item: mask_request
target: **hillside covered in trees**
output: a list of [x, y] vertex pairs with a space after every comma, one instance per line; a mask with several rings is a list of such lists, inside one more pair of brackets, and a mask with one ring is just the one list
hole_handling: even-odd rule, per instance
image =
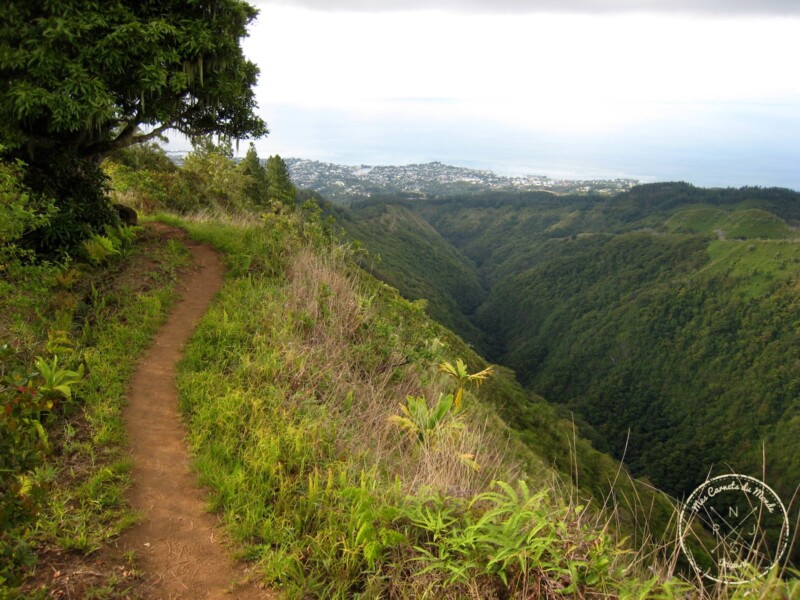
[[[427, 241], [429, 249], [441, 237], [451, 245], [438, 259], [429, 257], [443, 272], [471, 274], [457, 283], [439, 276], [428, 281], [432, 315], [461, 306], [464, 314], [446, 320], [496, 361], [513, 369], [527, 388], [572, 411], [595, 446], [625, 461], [632, 471], [679, 498], [685, 497], [711, 473], [735, 471], [765, 477], [788, 502], [800, 481], [800, 248], [800, 194], [784, 189], [703, 189], [680, 183], [643, 185], [616, 196], [559, 196], [546, 193], [494, 194], [357, 206], [341, 224], [357, 238], [368, 221], [372, 234], [361, 239], [381, 257], [376, 275], [402, 264], [389, 278], [421, 264], [411, 258], [403, 236], [394, 235], [422, 219], [436, 231]], [[405, 277], [394, 279], [401, 291], [415, 297], [422, 294]], [[390, 227], [365, 216], [380, 213], [396, 215]], [[411, 215], [402, 223], [396, 223], [402, 211]]]

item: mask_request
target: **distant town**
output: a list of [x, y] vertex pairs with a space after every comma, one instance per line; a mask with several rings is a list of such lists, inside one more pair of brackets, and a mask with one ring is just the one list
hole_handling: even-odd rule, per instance
[[506, 177], [484, 170], [476, 170], [446, 165], [438, 162], [400, 166], [371, 166], [367, 165], [351, 166], [294, 158], [285, 159], [293, 181], [297, 187], [314, 190], [333, 202], [348, 202], [385, 194], [397, 194], [418, 197], [430, 197], [490, 191], [522, 191], [543, 190], [558, 193], [586, 193], [611, 194], [631, 189], [640, 182], [632, 179], [597, 180], [572, 180], [554, 179], [540, 175], [529, 175], [518, 177]]
[[[332, 202], [345, 203], [362, 200], [378, 195], [398, 195], [417, 198], [436, 197], [491, 191], [547, 191], [560, 194], [612, 194], [630, 189], [639, 184], [639, 180], [622, 178], [610, 180], [602, 179], [580, 180], [557, 179], [541, 175], [529, 175], [513, 177], [502, 176], [487, 170], [478, 170], [448, 165], [438, 162], [397, 166], [344, 165], [297, 158], [286, 158], [286, 162], [293, 182], [298, 188], [313, 190]], [[170, 158], [179, 165], [183, 162], [186, 152], [167, 151]]]

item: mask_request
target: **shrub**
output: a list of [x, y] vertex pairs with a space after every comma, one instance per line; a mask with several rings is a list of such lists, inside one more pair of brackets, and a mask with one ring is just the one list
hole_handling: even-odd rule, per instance
[[15, 565], [32, 563], [32, 555], [27, 545], [17, 533], [17, 529], [24, 526], [36, 517], [44, 500], [45, 489], [37, 472], [50, 450], [50, 444], [44, 424], [60, 403], [72, 399], [72, 388], [80, 382], [83, 376], [83, 368], [76, 371], [60, 368], [58, 355], [48, 361], [40, 355], [31, 366], [26, 364], [25, 356], [6, 344], [0, 347], [0, 587], [5, 582], [15, 582]]
[[48, 224], [55, 210], [52, 202], [39, 200], [23, 182], [25, 164], [20, 162], [0, 161], [0, 272], [7, 270], [12, 262], [16, 262], [31, 254], [25, 251], [26, 237]]
[[27, 236], [24, 245], [42, 255], [59, 257], [70, 254], [79, 249], [82, 243], [94, 233], [102, 233], [106, 225], [120, 225], [118, 213], [110, 203], [108, 196], [108, 178], [95, 162], [54, 153], [45, 164], [40, 159], [38, 167], [28, 166], [25, 171], [25, 184], [41, 198], [52, 198], [53, 209], [48, 220]]

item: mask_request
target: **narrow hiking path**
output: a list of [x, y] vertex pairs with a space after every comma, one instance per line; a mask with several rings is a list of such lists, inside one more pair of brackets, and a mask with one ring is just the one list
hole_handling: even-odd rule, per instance
[[117, 545], [123, 550], [135, 552], [139, 566], [148, 582], [147, 598], [160, 599], [272, 598], [271, 594], [245, 581], [245, 572], [233, 562], [221, 541], [223, 535], [216, 518], [205, 511], [204, 493], [198, 488], [195, 474], [191, 470], [184, 429], [179, 417], [176, 366], [199, 318], [203, 315], [222, 284], [224, 270], [219, 256], [211, 247], [188, 239], [183, 231], [160, 224], [153, 224], [166, 240], [176, 237], [184, 242], [192, 253], [194, 265], [180, 281], [181, 300], [173, 307], [165, 324], [157, 333], [150, 348], [141, 358], [131, 382], [128, 405], [124, 415], [134, 462], [133, 473], [134, 484], [128, 498], [132, 507], [143, 515], [142, 521], [122, 535]]

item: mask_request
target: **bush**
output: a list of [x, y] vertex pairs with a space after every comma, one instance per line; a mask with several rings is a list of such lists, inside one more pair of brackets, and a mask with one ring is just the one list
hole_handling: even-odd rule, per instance
[[[55, 153], [46, 159], [40, 158], [24, 170], [24, 182], [34, 193], [34, 198], [50, 198], [53, 209], [49, 214], [49, 218], [25, 238], [24, 246], [40, 255], [49, 257], [69, 255], [80, 247], [81, 243], [93, 233], [102, 233], [106, 225], [116, 226], [120, 224], [118, 213], [110, 203], [108, 196], [108, 178], [99, 166], [92, 161]], [[35, 209], [41, 213], [48, 204], [40, 201]]]
[[55, 210], [51, 202], [37, 201], [35, 195], [23, 184], [24, 164], [20, 162], [0, 161], [0, 272], [10, 269], [10, 264], [22, 258], [27, 254], [23, 248], [26, 236], [47, 224]]

